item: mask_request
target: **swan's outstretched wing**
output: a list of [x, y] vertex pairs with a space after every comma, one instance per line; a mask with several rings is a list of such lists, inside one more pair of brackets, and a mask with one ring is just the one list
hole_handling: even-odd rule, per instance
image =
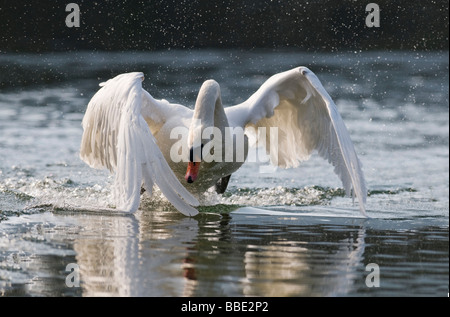
[[[334, 171], [341, 179], [347, 194], [353, 193], [357, 197], [362, 214], [366, 215], [364, 205], [366, 201], [367, 191], [363, 174], [360, 163], [345, 125], [333, 101], [315, 74], [306, 67], [299, 67], [286, 72], [277, 74], [268, 79], [249, 99], [242, 104], [225, 109], [231, 126], [247, 127], [266, 127], [268, 133], [270, 127], [278, 127], [278, 154], [275, 158], [272, 153], [271, 162], [281, 167], [297, 167], [300, 162], [309, 158], [313, 150], [317, 150], [320, 156], [326, 159], [335, 167]], [[266, 144], [268, 150], [271, 142], [267, 132]]]
[[[120, 75], [103, 83], [103, 87], [94, 95], [88, 105], [82, 124], [84, 131], [80, 151], [80, 157], [92, 167], [97, 168], [105, 167], [115, 174], [113, 189], [117, 209], [128, 211], [136, 211], [139, 206], [141, 187], [143, 183], [147, 191], [151, 192], [153, 184], [157, 185], [169, 201], [183, 214], [193, 216], [199, 212], [189, 205], [197, 206], [198, 202], [179, 182], [165, 160], [157, 144], [141, 111], [144, 103], [147, 112], [151, 112], [151, 101], [148, 94], [142, 87], [142, 81], [144, 77], [142, 73], [130, 73]], [[146, 115], [147, 120], [159, 121], [163, 119], [164, 113], [157, 113], [157, 108], [151, 119], [150, 114]]]

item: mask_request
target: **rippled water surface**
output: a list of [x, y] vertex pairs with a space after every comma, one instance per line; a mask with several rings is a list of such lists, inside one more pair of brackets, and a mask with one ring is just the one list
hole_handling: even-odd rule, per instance
[[[0, 294], [6, 296], [372, 296], [448, 296], [449, 254], [449, 156], [448, 53], [396, 52], [317, 54], [257, 51], [248, 52], [207, 50], [145, 53], [71, 53], [32, 55], [0, 55]], [[363, 165], [369, 189], [367, 208], [370, 219], [362, 218], [350, 198], [345, 197], [340, 183], [331, 166], [315, 155], [297, 169], [265, 174], [258, 173], [261, 163], [247, 163], [231, 178], [229, 188], [224, 195], [206, 193], [198, 217], [187, 218], [177, 212], [157, 193], [153, 199], [144, 195], [140, 209], [135, 215], [111, 211], [110, 177], [106, 171], [89, 169], [78, 157], [83, 113], [89, 100], [98, 88], [98, 83], [123, 72], [142, 71], [147, 75], [143, 86], [156, 98], [163, 98], [192, 107], [201, 83], [212, 77], [221, 85], [223, 104], [232, 105], [244, 101], [271, 75], [300, 65], [307, 66], [316, 73], [334, 100], [349, 130]], [[379, 287], [370, 287], [375, 281], [373, 267], [375, 263], [379, 270]], [[75, 264], [74, 272], [65, 268]], [[72, 279], [77, 272], [80, 280]]]

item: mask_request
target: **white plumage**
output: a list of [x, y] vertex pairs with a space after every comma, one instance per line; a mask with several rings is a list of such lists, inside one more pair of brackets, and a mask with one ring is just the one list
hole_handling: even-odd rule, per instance
[[[195, 182], [187, 182], [189, 170], [185, 177], [187, 162], [174, 162], [169, 152], [178, 140], [169, 137], [174, 128], [184, 128], [189, 132], [186, 147], [193, 149], [193, 140], [207, 128], [214, 126], [223, 132], [223, 141], [226, 136], [226, 128], [264, 128], [277, 127], [278, 131], [277, 157], [270, 151], [270, 161], [284, 168], [297, 167], [301, 161], [307, 160], [314, 150], [333, 165], [335, 173], [339, 176], [347, 193], [357, 198], [361, 212], [364, 216], [367, 191], [361, 165], [343, 121], [334, 103], [314, 73], [304, 66], [271, 76], [246, 102], [225, 108], [222, 105], [219, 85], [213, 80], [206, 81], [200, 89], [194, 110], [162, 100], [156, 100], [142, 88], [143, 73], [122, 74], [106, 82], [90, 101], [83, 120], [83, 134], [80, 152], [81, 158], [93, 168], [107, 168], [115, 174], [113, 191], [117, 209], [134, 212], [139, 206], [141, 186], [151, 193], [154, 183], [158, 186], [169, 201], [183, 214], [193, 216], [198, 212], [194, 207], [199, 204], [195, 196], [222, 181], [222, 190], [227, 187], [228, 177], [245, 162], [235, 160], [231, 162], [220, 161], [202, 162]], [[267, 151], [270, 146], [270, 139], [267, 135], [265, 141]], [[247, 138], [245, 137], [244, 150], [247, 155]], [[203, 136], [202, 142], [210, 141]], [[222, 148], [224, 153], [229, 149]]]

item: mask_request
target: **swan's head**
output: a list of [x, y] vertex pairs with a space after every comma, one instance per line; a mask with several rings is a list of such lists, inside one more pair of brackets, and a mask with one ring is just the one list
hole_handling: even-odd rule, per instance
[[185, 180], [189, 183], [192, 183], [197, 179], [200, 166], [202, 158], [202, 152], [203, 144], [199, 147], [191, 147], [189, 161], [187, 171], [185, 176]]

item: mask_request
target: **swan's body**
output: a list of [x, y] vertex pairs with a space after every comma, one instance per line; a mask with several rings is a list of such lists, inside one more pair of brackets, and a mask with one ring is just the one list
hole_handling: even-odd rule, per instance
[[[226, 114], [220, 102], [216, 105], [215, 99], [220, 97], [220, 89], [218, 84], [212, 80], [208, 80], [202, 86], [199, 93], [199, 98], [196, 103], [194, 110], [192, 110], [180, 105], [165, 104], [169, 117], [159, 130], [152, 131], [155, 138], [165, 158], [175, 175], [184, 186], [192, 193], [198, 195], [204, 192], [211, 187], [216, 185], [221, 179], [230, 175], [240, 168], [245, 160], [228, 162], [223, 159], [221, 161], [201, 162], [201, 166], [195, 182], [188, 183], [185, 176], [187, 164], [186, 160], [175, 163], [170, 156], [170, 149], [178, 143], [179, 139], [171, 139], [170, 134], [175, 129], [188, 132], [190, 128], [195, 129], [193, 123], [197, 121], [201, 123], [203, 127], [213, 126], [218, 127], [221, 132], [222, 138], [222, 152], [225, 153], [225, 137], [227, 132], [224, 128], [229, 126]], [[146, 95], [147, 103], [157, 103], [162, 101], [152, 100], [152, 96]], [[248, 143], [246, 135], [245, 138], [245, 157], [248, 150]], [[201, 98], [211, 95], [211, 100], [205, 100]], [[149, 126], [154, 126], [150, 119], [148, 122]], [[203, 131], [202, 127], [198, 127], [199, 131]], [[235, 151], [235, 147], [229, 150]], [[191, 142], [189, 148], [193, 147]], [[151, 111], [151, 105], [148, 109]]]
[[[198, 211], [192, 207], [199, 204], [195, 197], [214, 185], [219, 193], [225, 190], [230, 176], [244, 163], [248, 149], [248, 140], [245, 135], [240, 143], [230, 131], [242, 129], [276, 127], [278, 132], [277, 153], [270, 152], [271, 162], [283, 168], [297, 167], [301, 161], [308, 159], [314, 149], [333, 165], [348, 194], [353, 191], [358, 200], [361, 212], [365, 215], [366, 186], [361, 166], [346, 128], [334, 103], [313, 72], [303, 66], [271, 76], [248, 100], [239, 105], [223, 108], [219, 85], [213, 80], [206, 81], [200, 89], [194, 110], [162, 100], [156, 100], [142, 88], [143, 73], [122, 74], [106, 82], [89, 103], [83, 122], [84, 131], [80, 152], [80, 157], [91, 166], [97, 168], [105, 167], [115, 173], [114, 190], [116, 208], [128, 211], [138, 210], [141, 186], [151, 193], [153, 185], [157, 184], [168, 199], [179, 211], [187, 215], [195, 215]], [[213, 159], [201, 156], [210, 153], [199, 148], [209, 144], [219, 144], [222, 151], [222, 159]], [[175, 163], [174, 152], [181, 154], [180, 146], [191, 151], [180, 161]], [[185, 131], [189, 134], [184, 139], [170, 134], [176, 131]], [[231, 147], [225, 143], [227, 137], [236, 139]], [[271, 138], [267, 135], [265, 139], [267, 150], [271, 145]], [[210, 127], [219, 132], [213, 136], [206, 132]]]

